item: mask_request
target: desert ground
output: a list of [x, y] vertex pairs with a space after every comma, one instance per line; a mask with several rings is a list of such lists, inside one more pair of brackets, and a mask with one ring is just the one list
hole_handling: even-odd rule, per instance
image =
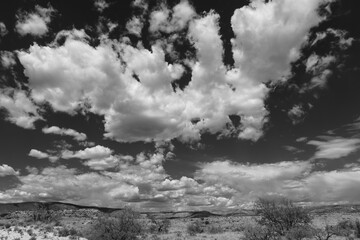
[[[94, 226], [95, 221], [100, 217], [105, 215], [110, 216], [115, 215], [123, 210], [116, 210], [89, 208], [82, 209], [77, 207], [58, 204], [56, 210], [50, 210], [57, 216], [51, 221], [37, 221], [34, 217], [34, 210], [28, 206], [24, 207], [20, 205], [8, 207], [0, 206], [0, 240], [35, 240], [52, 239], [56, 240], [77, 239], [88, 239], [84, 236], [89, 236], [89, 232]], [[138, 220], [145, 229], [151, 225], [152, 219], [158, 221], [168, 220], [169, 224], [168, 232], [154, 232], [146, 231], [138, 238], [146, 240], [183, 240], [187, 239], [198, 240], [202, 239], [219, 240], [235, 240], [246, 239], [243, 231], [246, 227], [255, 223], [256, 217], [249, 212], [236, 212], [231, 214], [221, 215], [217, 215], [206, 212], [176, 212], [156, 213], [153, 212], [149, 213], [141, 213]], [[325, 228], [326, 225], [334, 226], [340, 222], [348, 220], [354, 222], [360, 219], [360, 206], [332, 206], [328, 207], [315, 208], [310, 211], [312, 219], [311, 225], [317, 228]], [[201, 228], [200, 232], [193, 234], [189, 232], [188, 226], [197, 223]], [[338, 240], [343, 239], [358, 239], [353, 236], [332, 236], [330, 239]]]

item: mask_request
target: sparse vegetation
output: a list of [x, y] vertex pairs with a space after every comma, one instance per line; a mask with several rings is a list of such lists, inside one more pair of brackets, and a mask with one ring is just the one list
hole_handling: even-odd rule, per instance
[[[146, 217], [129, 209], [106, 214], [99, 211], [89, 210], [87, 214], [80, 213], [75, 210], [57, 211], [63, 216], [57, 227], [54, 222], [49, 223], [40, 221], [23, 221], [33, 216], [33, 211], [23, 212], [7, 215], [7, 219], [0, 219], [0, 226], [4, 226], [0, 231], [0, 239], [58, 239], [79, 240], [85, 238], [92, 240], [109, 240], [113, 239], [134, 240], [140, 239], [147, 240], [189, 240], [194, 239], [227, 240], [346, 240], [359, 239], [360, 225], [359, 214], [360, 207], [354, 206], [351, 212], [346, 207], [343, 215], [333, 208], [315, 209], [310, 213], [294, 203], [285, 199], [267, 199], [265, 204], [263, 199], [260, 205], [258, 200], [256, 209], [257, 216], [245, 215], [212, 216], [197, 218], [186, 217], [193, 216], [193, 211], [186, 215], [182, 212], [174, 218], [177, 213], [152, 213]], [[282, 225], [284, 230], [281, 236], [278, 230]], [[277, 219], [277, 224], [270, 221]], [[324, 226], [326, 222], [333, 225]], [[263, 209], [258, 206], [265, 206]]]

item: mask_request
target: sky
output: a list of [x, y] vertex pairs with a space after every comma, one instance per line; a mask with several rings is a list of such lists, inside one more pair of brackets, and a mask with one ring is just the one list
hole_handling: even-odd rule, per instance
[[6, 0], [0, 2], [0, 202], [55, 201], [86, 205], [109, 207], [130, 207], [144, 211], [173, 211], [190, 210], [231, 211], [248, 207], [259, 197], [282, 196], [305, 205], [344, 204], [360, 203], [360, 47], [360, 9], [355, 0], [212, 0], [120, 0]]

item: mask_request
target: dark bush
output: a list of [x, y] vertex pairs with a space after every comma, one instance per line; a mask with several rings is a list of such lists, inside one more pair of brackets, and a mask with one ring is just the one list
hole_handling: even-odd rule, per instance
[[39, 204], [36, 210], [32, 211], [30, 216], [30, 220], [36, 222], [38, 221], [46, 223], [56, 222], [60, 220], [60, 218], [61, 218], [59, 213], [53, 210], [50, 210], [47, 205], [43, 204]]
[[169, 219], [155, 219], [155, 217], [151, 215], [148, 216], [148, 217], [150, 220], [149, 231], [152, 233], [160, 233], [158, 234], [164, 233], [168, 233], [171, 225], [171, 223]]
[[313, 235], [316, 240], [328, 240], [332, 237], [336, 235], [338, 231], [336, 226], [325, 225], [327, 226], [324, 229], [314, 228], [312, 230]]
[[125, 209], [114, 216], [102, 216], [98, 218], [96, 222], [91, 228], [86, 237], [90, 240], [134, 240], [138, 239], [141, 234], [143, 233], [143, 229], [141, 225], [138, 220], [139, 215], [130, 209]]
[[193, 236], [199, 233], [202, 233], [203, 232], [203, 228], [201, 222], [202, 221], [197, 220], [193, 222], [192, 222], [187, 225], [187, 231], [189, 235]]
[[217, 225], [210, 225], [207, 230], [210, 234], [215, 234], [224, 232], [224, 231], [221, 226]]
[[270, 229], [267, 228], [269, 227], [258, 225], [249, 225], [243, 228], [245, 229], [243, 230], [245, 237], [246, 240], [268, 240], [273, 239], [273, 235]]
[[312, 227], [306, 225], [304, 226], [300, 226], [294, 227], [287, 231], [285, 237], [289, 240], [296, 240], [309, 239], [313, 237], [314, 236], [314, 232], [312, 231]]
[[336, 227], [336, 235], [348, 237], [351, 235], [353, 235], [358, 238], [360, 237], [360, 224], [359, 220], [354, 221], [348, 220], [342, 220], [344, 221], [340, 221], [335, 227]]
[[66, 237], [71, 235], [70, 232], [70, 230], [64, 227], [64, 228], [59, 229], [58, 232], [59, 237]]
[[255, 213], [260, 217], [257, 221], [260, 225], [264, 226], [272, 232], [280, 236], [285, 236], [291, 229], [299, 227], [308, 225], [311, 220], [310, 216], [307, 210], [299, 206], [297, 206], [290, 200], [285, 198], [281, 198], [269, 199], [261, 198], [256, 201], [255, 206]]

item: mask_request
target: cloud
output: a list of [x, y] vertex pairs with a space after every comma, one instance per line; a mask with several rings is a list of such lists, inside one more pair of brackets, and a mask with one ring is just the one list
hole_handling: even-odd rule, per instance
[[40, 159], [48, 158], [49, 156], [48, 154], [35, 149], [31, 149], [28, 155], [32, 157], [34, 157]]
[[151, 32], [155, 32], [159, 31], [167, 33], [175, 32], [176, 31], [180, 31], [186, 27], [190, 20], [194, 18], [196, 15], [194, 8], [190, 5], [188, 1], [182, 1], [174, 6], [172, 10], [168, 9], [167, 5], [162, 5], [160, 9], [155, 11], [151, 12], [150, 18], [150, 22], [149, 31]]
[[67, 159], [71, 158], [90, 159], [98, 159], [110, 157], [111, 153], [113, 152], [112, 150], [108, 148], [103, 146], [98, 145], [90, 148], [86, 148], [83, 150], [81, 150], [74, 152], [66, 150], [62, 153], [62, 158]]
[[352, 44], [354, 40], [354, 38], [350, 37], [348, 37], [348, 33], [344, 30], [335, 29], [331, 28], [329, 28], [325, 31], [316, 33], [316, 37], [311, 44], [312, 45], [321, 44], [321, 40], [322, 40], [328, 37], [335, 37], [337, 40], [339, 45], [342, 50], [348, 49]]
[[[177, 138], [183, 141], [198, 141], [202, 133], [207, 132], [224, 137], [234, 137], [256, 141], [262, 136], [267, 114], [264, 104], [268, 89], [262, 82], [269, 78], [278, 79], [290, 68], [289, 63], [298, 56], [297, 51], [301, 44], [306, 41], [306, 35], [309, 29], [323, 20], [317, 15], [316, 10], [321, 1], [283, 1], [281, 5], [276, 2], [263, 3], [258, 1], [252, 3], [252, 8], [244, 7], [235, 11], [231, 24], [237, 37], [233, 42], [233, 49], [236, 62], [235, 67], [226, 67], [223, 62], [223, 44], [219, 31], [219, 15], [213, 12], [196, 17], [193, 7], [186, 1], [182, 1], [171, 9], [164, 5], [150, 14], [150, 31], [161, 31], [170, 33], [176, 36], [179, 31], [186, 30], [185, 40], [190, 41], [196, 49], [195, 56], [171, 64], [166, 61], [166, 55], [169, 50], [174, 51], [172, 43], [159, 39], [153, 43], [150, 49], [145, 49], [140, 43], [135, 47], [125, 38], [118, 40], [102, 39], [96, 48], [88, 44], [88, 36], [74, 36], [76, 31], [68, 32], [62, 44], [56, 41], [48, 46], [33, 45], [26, 51], [18, 51], [18, 57], [29, 80], [32, 98], [38, 103], [48, 102], [54, 110], [74, 114], [85, 102], [90, 112], [104, 116], [105, 137], [114, 139], [120, 142], [153, 141], [161, 141]], [[175, 88], [171, 85], [185, 74], [192, 77], [185, 89]], [[231, 114], [239, 117], [241, 124], [235, 126], [230, 119]], [[307, 16], [305, 21], [299, 21], [303, 16]], [[249, 29], [242, 22], [249, 22]], [[239, 41], [244, 41], [240, 48]]]
[[80, 133], [72, 129], [70, 129], [60, 128], [56, 126], [52, 126], [50, 127], [46, 127], [42, 129], [43, 133], [48, 134], [53, 134], [65, 136], [70, 136], [74, 138], [75, 140], [80, 141], [85, 141], [87, 138], [86, 134], [82, 133]]
[[22, 185], [15, 189], [7, 190], [2, 200], [6, 202], [6, 197], [16, 200], [22, 199], [25, 200], [47, 200], [51, 199], [60, 201], [75, 202], [82, 204], [105, 206], [110, 203], [115, 203], [116, 199], [120, 198], [125, 200], [137, 195], [139, 190], [134, 186], [129, 185], [124, 182], [120, 182], [96, 173], [90, 173], [78, 174], [75, 169], [68, 169], [64, 166], [53, 167], [44, 168], [39, 174], [31, 173], [20, 178]]
[[[315, 171], [311, 161], [294, 161], [260, 164], [242, 164], [229, 161], [218, 161], [200, 164], [194, 178], [184, 176], [178, 179], [172, 179], [165, 172], [163, 165], [165, 158], [164, 153], [156, 153], [152, 154], [140, 153], [134, 157], [130, 156], [113, 156], [112, 161], [101, 161], [89, 163], [91, 160], [84, 161], [83, 164], [101, 172], [80, 172], [73, 168], [68, 168], [64, 166], [48, 167], [41, 170], [30, 167], [27, 175], [18, 176], [21, 183], [14, 188], [4, 191], [0, 197], [0, 201], [4, 202], [15, 201], [65, 201], [80, 204], [117, 207], [127, 205], [145, 210], [158, 209], [187, 210], [192, 209], [223, 210], [240, 207], [245, 205], [261, 196], [272, 195], [281, 195], [297, 201], [306, 202], [310, 204], [342, 202], [349, 203], [359, 202], [359, 181], [360, 167], [355, 164], [347, 166], [343, 169], [331, 171]], [[112, 171], [105, 171], [114, 162]]]
[[94, 0], [94, 5], [96, 9], [100, 12], [102, 12], [107, 8], [109, 7], [109, 4], [104, 0]]
[[141, 37], [141, 35], [142, 29], [144, 24], [143, 23], [144, 20], [140, 17], [135, 17], [135, 16], [131, 18], [132, 19], [128, 21], [126, 25], [126, 28], [130, 34], [137, 35], [135, 36]]
[[16, 64], [15, 55], [13, 52], [5, 51], [0, 51], [1, 61], [2, 66], [6, 68], [9, 68], [15, 65]]
[[352, 167], [352, 168], [327, 172], [326, 171], [316, 172], [312, 174], [307, 178], [303, 180], [303, 186], [297, 190], [304, 193], [304, 198], [307, 198], [308, 201], [328, 203], [336, 202], [349, 203], [358, 203], [360, 199], [360, 167]]
[[31, 149], [28, 155], [29, 156], [40, 159], [48, 159], [52, 162], [54, 162], [59, 159], [57, 158], [59, 157], [50, 155], [49, 154], [35, 149]]
[[[8, 33], [8, 31], [5, 24], [2, 22], [0, 22], [0, 36], [3, 37]], [[1, 42], [1, 38], [0, 40]]]
[[335, 159], [347, 156], [356, 151], [357, 151], [360, 145], [360, 139], [354, 138], [342, 138], [340, 137], [332, 139], [325, 141], [312, 140], [306, 143], [317, 147], [317, 150], [313, 158], [316, 159], [324, 158], [325, 159]]
[[240, 164], [229, 161], [216, 161], [211, 163], [201, 164], [200, 169], [195, 174], [195, 179], [204, 181], [206, 186], [210, 186], [214, 184], [219, 184], [224, 187], [229, 187], [237, 192], [234, 196], [240, 200], [246, 202], [267, 194], [286, 194], [287, 189], [289, 189], [292, 181], [305, 177], [310, 171], [312, 167], [310, 163], [306, 161], [280, 162], [269, 164], [254, 164], [248, 165]]
[[293, 106], [288, 113], [289, 118], [291, 119], [293, 124], [297, 124], [302, 121], [304, 116], [307, 113], [304, 110], [303, 106], [301, 105], [302, 104], [298, 105], [297, 104]]
[[154, 188], [163, 181], [167, 176], [162, 166], [164, 159], [163, 154], [153, 154], [149, 155], [142, 153], [133, 158], [128, 156], [119, 157], [119, 167], [118, 171], [109, 172], [103, 171], [99, 173], [92, 172], [88, 173], [80, 173], [75, 169], [66, 167], [61, 165], [57, 167], [47, 167], [40, 171], [32, 169], [27, 175], [18, 177], [22, 184], [15, 188], [7, 190], [0, 201], [37, 200], [51, 200], [72, 202], [81, 204], [105, 206], [123, 206], [128, 202], [135, 201], [134, 205], [149, 201], [155, 196], [156, 189]]
[[307, 35], [311, 27], [315, 26], [324, 19], [318, 15], [317, 10], [320, 4], [330, 1], [318, 0], [308, 0], [294, 1], [290, 0], [272, 1], [265, 2], [265, 1], [254, 0], [249, 5], [236, 10], [233, 15], [231, 21], [235, 37], [232, 41], [235, 64], [245, 75], [257, 81], [262, 82], [270, 80], [277, 80], [290, 73], [289, 64], [298, 58], [301, 45], [307, 41]]
[[13, 175], [19, 175], [19, 172], [14, 170], [13, 168], [6, 164], [2, 164], [1, 166], [0, 164], [0, 177], [8, 176]]
[[[226, 161], [224, 162], [214, 162], [201, 165], [201, 169], [196, 172], [195, 177], [204, 182], [202, 187], [206, 193], [216, 196], [221, 196], [233, 201], [230, 206], [239, 206], [255, 200], [258, 196], [275, 195], [280, 195], [298, 201], [306, 202], [310, 204], [332, 203], [336, 202], [351, 203], [356, 203], [360, 201], [359, 188], [359, 184], [360, 168], [356, 165], [346, 167], [348, 168], [331, 171], [313, 171], [313, 165], [308, 161], [279, 162], [272, 164], [246, 165]], [[218, 185], [216, 191], [214, 186]]]
[[34, 122], [42, 119], [38, 112], [38, 108], [23, 91], [17, 90], [6, 89], [2, 89], [0, 96], [0, 108], [7, 110], [7, 114], [6, 119], [20, 127], [28, 129], [34, 129]]
[[[48, 101], [55, 110], [67, 112], [73, 114], [82, 102], [86, 101], [91, 104], [90, 111], [105, 116], [105, 136], [121, 141], [135, 142], [133, 141], [164, 140], [180, 137], [184, 139], [198, 139], [201, 129], [209, 129], [213, 133], [220, 131], [230, 121], [227, 115], [236, 114], [243, 115], [244, 130], [261, 128], [262, 118], [265, 112], [263, 105], [263, 99], [266, 93], [266, 88], [263, 84], [257, 85], [244, 81], [238, 83], [234, 82], [239, 76], [236, 71], [226, 72], [225, 67], [214, 67], [221, 62], [221, 56], [222, 48], [217, 50], [221, 43], [216, 19], [216, 15], [210, 15], [193, 23], [193, 29], [205, 31], [210, 39], [215, 40], [217, 44], [212, 47], [212, 42], [196, 33], [192, 34], [193, 38], [199, 36], [197, 46], [201, 55], [200, 62], [194, 66], [192, 83], [183, 91], [174, 92], [170, 82], [180, 76], [183, 70], [180, 65], [166, 63], [164, 53], [158, 46], [154, 45], [151, 51], [142, 48], [138, 49], [124, 43], [108, 42], [102, 44], [95, 48], [88, 45], [84, 39], [78, 40], [68, 38], [63, 46], [53, 47], [41, 47], [36, 44], [30, 48], [28, 52], [19, 52], [18, 56], [25, 69], [25, 73], [30, 79], [29, 84], [32, 89], [32, 96], [37, 103]], [[127, 63], [124, 67], [113, 50], [112, 44], [123, 52], [123, 60]], [[216, 50], [216, 59], [208, 54], [206, 50]], [[238, 90], [231, 90], [227, 81], [237, 85]], [[194, 118], [202, 119], [196, 124], [191, 123]], [[134, 72], [139, 76], [140, 83], [133, 76]], [[211, 84], [204, 84], [210, 78]], [[258, 130], [254, 130], [256, 137], [258, 137]]]
[[110, 156], [105, 158], [93, 159], [89, 160], [83, 163], [83, 165], [87, 166], [92, 169], [95, 170], [104, 170], [117, 167], [118, 166], [120, 162], [119, 158], [118, 158], [114, 156]]
[[31, 35], [39, 37], [45, 35], [49, 30], [47, 25], [50, 23], [52, 14], [55, 10], [50, 6], [48, 8], [44, 8], [38, 5], [37, 5], [34, 12], [30, 13], [21, 13], [17, 15], [16, 31], [22, 36], [30, 34]]
[[332, 72], [329, 68], [332, 63], [336, 62], [336, 58], [335, 57], [330, 55], [322, 57], [319, 56], [315, 54], [313, 54], [307, 59], [306, 66], [306, 71], [312, 74], [313, 76], [310, 83], [308, 87], [309, 89], [316, 88], [325, 88], [327, 83], [327, 79], [331, 76]]

